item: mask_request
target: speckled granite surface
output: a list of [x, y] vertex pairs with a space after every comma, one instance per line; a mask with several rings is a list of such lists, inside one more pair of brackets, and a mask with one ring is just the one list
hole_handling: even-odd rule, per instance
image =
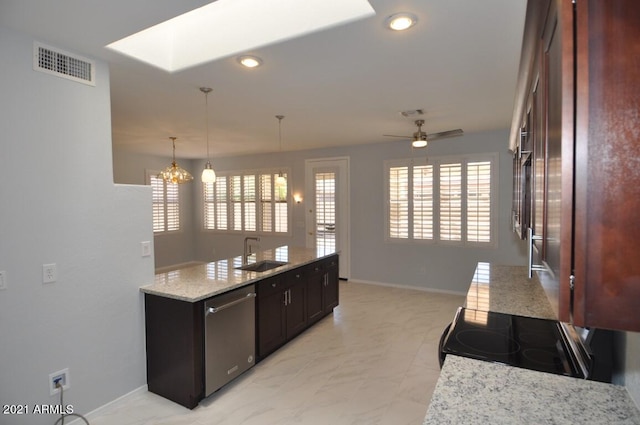
[[488, 311], [547, 319], [558, 320], [540, 282], [536, 276], [531, 279], [527, 278], [527, 268], [523, 266], [503, 266], [480, 262], [477, 267], [468, 292], [465, 304], [466, 308], [484, 311]]
[[192, 266], [155, 275], [154, 283], [140, 288], [142, 292], [190, 302], [196, 302], [217, 295], [282, 272], [310, 263], [314, 261], [335, 254], [333, 253], [321, 253], [309, 248], [284, 246], [259, 252], [250, 256], [249, 263], [265, 260], [276, 260], [290, 263], [265, 272], [254, 272], [239, 270], [235, 268], [242, 266], [242, 257], [238, 256], [233, 258]]
[[640, 414], [624, 387], [539, 372], [450, 355], [445, 362], [428, 410], [423, 425], [464, 424], [495, 425], [538, 424], [640, 424]]

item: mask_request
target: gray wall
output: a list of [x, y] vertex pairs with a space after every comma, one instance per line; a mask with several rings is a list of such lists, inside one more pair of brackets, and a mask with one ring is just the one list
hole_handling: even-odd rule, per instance
[[[195, 258], [194, 247], [194, 220], [193, 207], [194, 185], [190, 183], [180, 186], [180, 211], [181, 227], [180, 231], [161, 234], [154, 234], [154, 249], [155, 269], [190, 262]], [[171, 163], [172, 158], [168, 157], [141, 155], [124, 152], [117, 149], [113, 149], [113, 166], [114, 182], [124, 184], [146, 185], [146, 170], [161, 171]], [[180, 166], [194, 173], [195, 178], [199, 178], [199, 173], [196, 173], [192, 161], [181, 159], [178, 162]], [[170, 147], [169, 140], [166, 145]]]
[[[0, 52], [3, 59], [0, 86], [0, 127], [3, 131], [0, 146], [0, 270], [5, 271], [8, 288], [0, 292], [0, 399], [3, 404], [58, 404], [58, 396], [49, 396], [48, 379], [50, 373], [69, 367], [71, 387], [65, 394], [65, 403], [73, 405], [76, 412], [85, 413], [145, 384], [145, 362], [143, 300], [138, 288], [153, 281], [153, 259], [141, 257], [141, 241], [152, 240], [150, 188], [146, 187], [114, 185], [112, 171], [109, 75], [107, 66], [99, 60], [96, 65], [96, 86], [92, 87], [32, 70], [33, 39], [0, 26]], [[0, 416], [1, 424], [51, 425], [57, 418], [47, 415]], [[46, 263], [57, 263], [58, 282], [46, 285], [42, 283], [42, 265]]]
[[[213, 164], [216, 170], [231, 170], [286, 166], [292, 169], [292, 193], [301, 192], [305, 200], [302, 205], [293, 205], [293, 235], [289, 238], [261, 238], [262, 247], [269, 247], [284, 243], [305, 245], [304, 216], [306, 198], [304, 194], [304, 175], [305, 159], [348, 156], [350, 160], [351, 256], [351, 279], [376, 283], [391, 284], [465, 293], [478, 261], [489, 261], [502, 264], [526, 264], [525, 249], [516, 239], [511, 231], [510, 216], [512, 165], [507, 146], [508, 130], [467, 134], [462, 137], [432, 142], [426, 150], [411, 150], [409, 143], [403, 141], [284, 153], [280, 155], [255, 155], [214, 159]], [[498, 243], [496, 248], [449, 247], [433, 244], [385, 242], [385, 227], [384, 160], [426, 155], [446, 155], [484, 152], [500, 153]], [[203, 231], [198, 224], [195, 229], [195, 258], [202, 261], [233, 256], [242, 252], [242, 235], [224, 235]], [[202, 223], [201, 196], [194, 196], [196, 223]], [[205, 161], [196, 161], [194, 170], [201, 170]], [[195, 181], [194, 190], [200, 191], [201, 183]]]

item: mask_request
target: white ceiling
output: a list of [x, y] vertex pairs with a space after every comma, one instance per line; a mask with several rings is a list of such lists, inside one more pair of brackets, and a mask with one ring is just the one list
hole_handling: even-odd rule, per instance
[[[183, 71], [171, 74], [108, 50], [104, 46], [118, 39], [205, 4], [209, 0], [0, 0], [0, 24], [31, 34], [41, 42], [86, 56], [104, 59], [110, 64], [113, 140], [117, 146], [135, 152], [171, 156], [170, 136], [176, 136], [177, 156], [185, 158], [206, 158], [205, 99], [198, 87], [207, 86], [214, 89], [209, 96], [211, 157], [278, 151], [278, 114], [286, 115], [281, 125], [283, 150], [296, 150], [397, 140], [401, 147], [404, 140], [385, 138], [383, 134], [413, 134], [415, 117], [405, 118], [398, 112], [422, 108], [426, 112], [424, 129], [428, 134], [462, 127], [466, 133], [510, 127], [523, 31], [526, 0], [368, 0], [376, 12], [376, 16], [247, 52], [263, 59], [263, 65], [255, 69], [243, 69], [232, 56]], [[418, 24], [406, 32], [394, 32], [383, 27], [386, 16], [406, 10], [418, 16]]]

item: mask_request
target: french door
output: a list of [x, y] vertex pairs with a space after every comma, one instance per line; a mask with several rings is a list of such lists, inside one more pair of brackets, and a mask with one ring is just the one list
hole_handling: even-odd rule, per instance
[[320, 256], [334, 252], [340, 252], [340, 266], [339, 274], [340, 278], [348, 279], [350, 274], [349, 209], [348, 201], [349, 197], [349, 157], [314, 159], [306, 161], [306, 196], [309, 201], [306, 213], [306, 242], [307, 246], [315, 249]]

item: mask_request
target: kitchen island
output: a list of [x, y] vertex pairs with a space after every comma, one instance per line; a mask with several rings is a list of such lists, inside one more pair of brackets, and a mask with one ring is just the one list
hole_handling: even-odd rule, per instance
[[[575, 424], [579, 423], [602, 424], [631, 424], [640, 425], [640, 413], [624, 387], [604, 383], [541, 372], [453, 355], [447, 355], [423, 424], [543, 424]], [[558, 320], [536, 276], [530, 280], [526, 278], [526, 267], [514, 266], [499, 266], [486, 263], [478, 263], [464, 306], [471, 309], [546, 319]]]
[[[220, 387], [210, 385], [212, 381], [209, 377], [220, 372], [230, 380], [242, 373], [243, 369], [239, 364], [250, 365], [261, 360], [331, 312], [339, 303], [338, 284], [338, 253], [320, 253], [308, 248], [282, 246], [252, 254], [245, 258], [240, 256], [156, 274], [154, 283], [140, 288], [145, 298], [145, 324], [147, 363], [147, 384], [150, 391], [192, 409], [206, 396]], [[242, 344], [249, 350], [241, 357], [234, 357], [229, 364], [212, 359], [211, 354], [222, 347], [237, 347], [236, 338], [248, 332], [252, 335]], [[247, 313], [232, 319], [216, 319], [241, 306], [250, 306]], [[246, 266], [259, 265], [263, 261], [278, 262], [273, 268], [262, 271], [242, 270]], [[222, 299], [226, 300], [220, 308], [210, 307]], [[226, 298], [234, 298], [241, 290], [243, 297], [230, 302]], [[219, 329], [220, 333], [212, 333], [213, 329]]]
[[[271, 276], [285, 272], [336, 254], [332, 252], [321, 254], [310, 248], [282, 246], [252, 254], [243, 263], [243, 257], [239, 256], [156, 274], [154, 283], [140, 288], [143, 293], [190, 302], [197, 302], [250, 284]], [[238, 269], [246, 263], [255, 263], [264, 260], [270, 260], [287, 262], [288, 264], [263, 272], [246, 271]]]

